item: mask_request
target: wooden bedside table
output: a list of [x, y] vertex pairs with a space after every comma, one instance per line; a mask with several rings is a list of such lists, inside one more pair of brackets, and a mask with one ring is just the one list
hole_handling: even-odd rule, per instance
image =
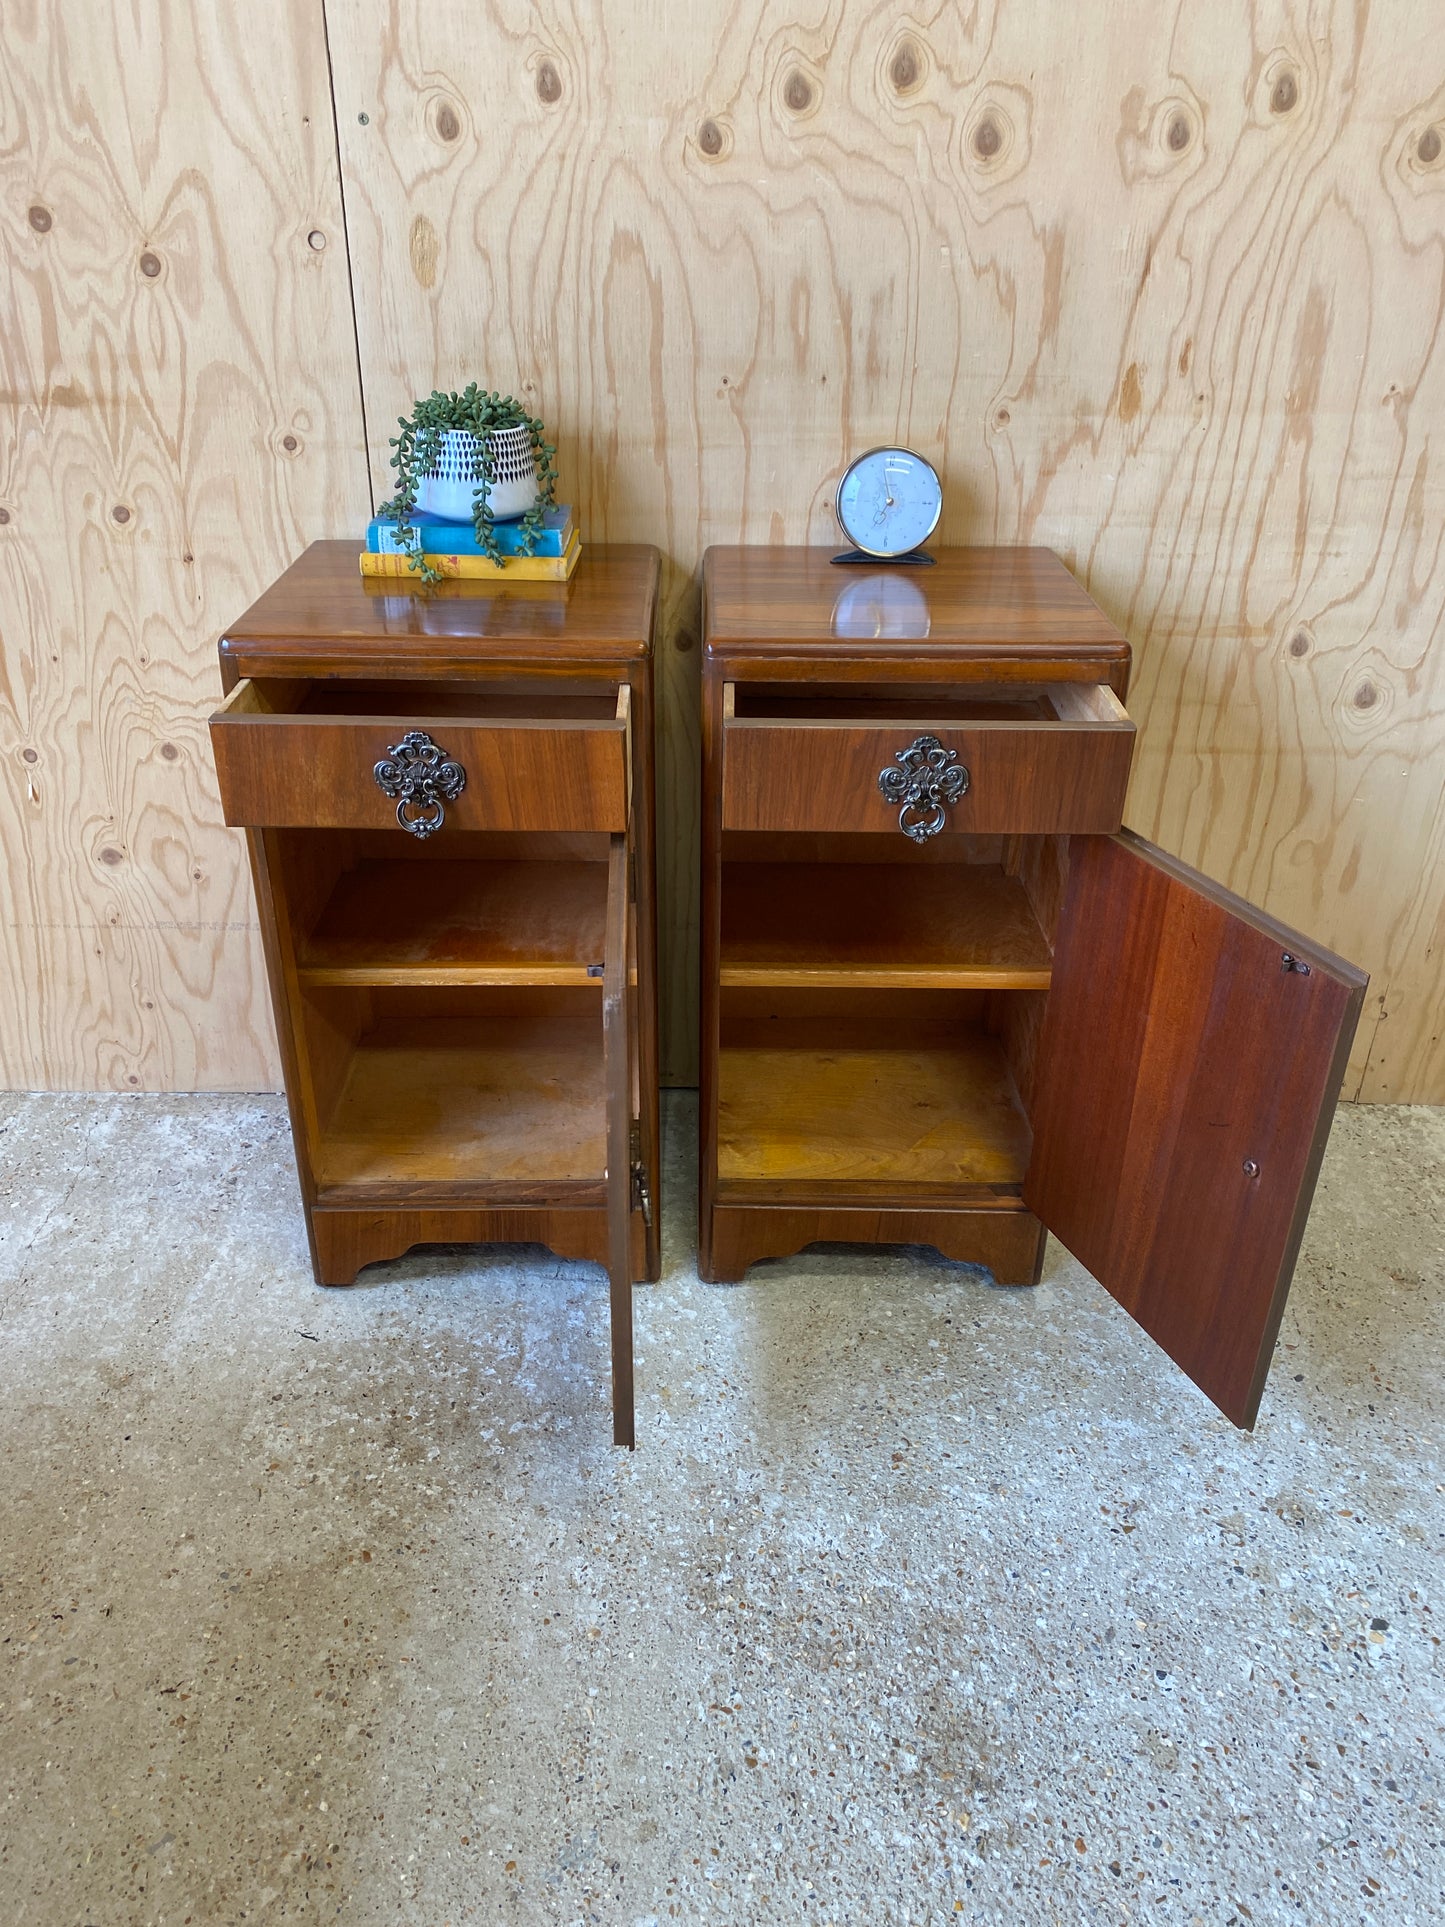
[[825, 1240], [930, 1244], [1013, 1285], [1036, 1282], [1049, 1227], [1236, 1424], [1253, 1425], [1366, 983], [1364, 975], [1120, 827], [1135, 730], [1125, 710], [1130, 647], [1049, 550], [940, 549], [935, 567], [832, 566], [830, 549], [711, 548], [704, 561], [703, 990], [700, 1269], [706, 1279], [739, 1279], [751, 1262]]
[[605, 1263], [610, 1280], [615, 1440], [633, 1445], [632, 1278], [660, 1275], [651, 645], [659, 562], [651, 547], [591, 547], [567, 585], [448, 582], [429, 595], [359, 578], [356, 542], [315, 543], [219, 642], [225, 704], [210, 724], [225, 821], [247, 828], [316, 1280], [347, 1285], [364, 1265], [426, 1242], [540, 1241], [561, 1254]]

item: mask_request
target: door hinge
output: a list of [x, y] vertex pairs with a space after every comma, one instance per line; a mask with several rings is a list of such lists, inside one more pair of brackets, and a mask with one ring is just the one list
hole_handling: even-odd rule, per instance
[[630, 1147], [632, 1196], [632, 1208], [641, 1210], [645, 1226], [650, 1231], [653, 1226], [653, 1209], [646, 1167], [643, 1160], [640, 1122], [634, 1121], [631, 1128]]
[[1294, 973], [1308, 977], [1311, 973], [1311, 966], [1287, 951], [1282, 953], [1281, 962], [1281, 972], [1286, 973]]

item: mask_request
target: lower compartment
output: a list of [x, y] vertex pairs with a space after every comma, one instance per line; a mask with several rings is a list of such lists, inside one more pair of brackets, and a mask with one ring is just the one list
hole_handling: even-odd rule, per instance
[[561, 1185], [588, 1185], [590, 1194], [569, 1201], [601, 1204], [606, 1167], [606, 1087], [601, 1015], [595, 991], [452, 991], [316, 990], [303, 999], [314, 1112], [312, 1160], [320, 1203], [482, 1203], [502, 1193], [522, 1205]]
[[990, 996], [984, 993], [723, 991], [717, 1086], [717, 1178], [720, 1192], [747, 1185], [866, 1188], [876, 1193], [963, 1192], [980, 1187], [1017, 1194], [1027, 1166], [1032, 1137]]

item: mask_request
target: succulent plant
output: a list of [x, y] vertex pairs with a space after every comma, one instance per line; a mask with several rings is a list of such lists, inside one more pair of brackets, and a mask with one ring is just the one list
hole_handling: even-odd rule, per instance
[[544, 511], [556, 501], [555, 446], [546, 440], [544, 426], [513, 397], [485, 391], [472, 382], [462, 393], [435, 391], [415, 403], [411, 416], [399, 418], [399, 435], [391, 440], [391, 464], [398, 480], [394, 495], [378, 512], [396, 519], [398, 540], [410, 556], [410, 565], [429, 584], [442, 579], [423, 559], [420, 536], [411, 520], [417, 501], [420, 482], [437, 461], [443, 434], [454, 430], [472, 433], [479, 446], [481, 472], [473, 498], [473, 525], [484, 552], [495, 561], [503, 559], [487, 500], [493, 475], [491, 434], [497, 430], [524, 426], [528, 432], [537, 474], [538, 500], [520, 520], [522, 554], [533, 555], [543, 532]]

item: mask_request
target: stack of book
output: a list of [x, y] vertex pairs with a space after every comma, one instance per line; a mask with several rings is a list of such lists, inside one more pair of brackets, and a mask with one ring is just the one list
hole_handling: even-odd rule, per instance
[[[426, 563], [440, 575], [465, 578], [503, 578], [513, 581], [566, 581], [575, 569], [580, 553], [580, 540], [571, 507], [561, 506], [546, 510], [536, 552], [530, 556], [523, 554], [521, 522], [497, 523], [493, 529], [503, 557], [496, 562], [485, 553], [471, 522], [449, 521], [418, 510], [412, 515], [409, 536], [416, 538]], [[420, 572], [411, 567], [412, 546], [399, 540], [395, 518], [378, 516], [370, 522], [360, 564], [363, 576], [418, 581]]]

